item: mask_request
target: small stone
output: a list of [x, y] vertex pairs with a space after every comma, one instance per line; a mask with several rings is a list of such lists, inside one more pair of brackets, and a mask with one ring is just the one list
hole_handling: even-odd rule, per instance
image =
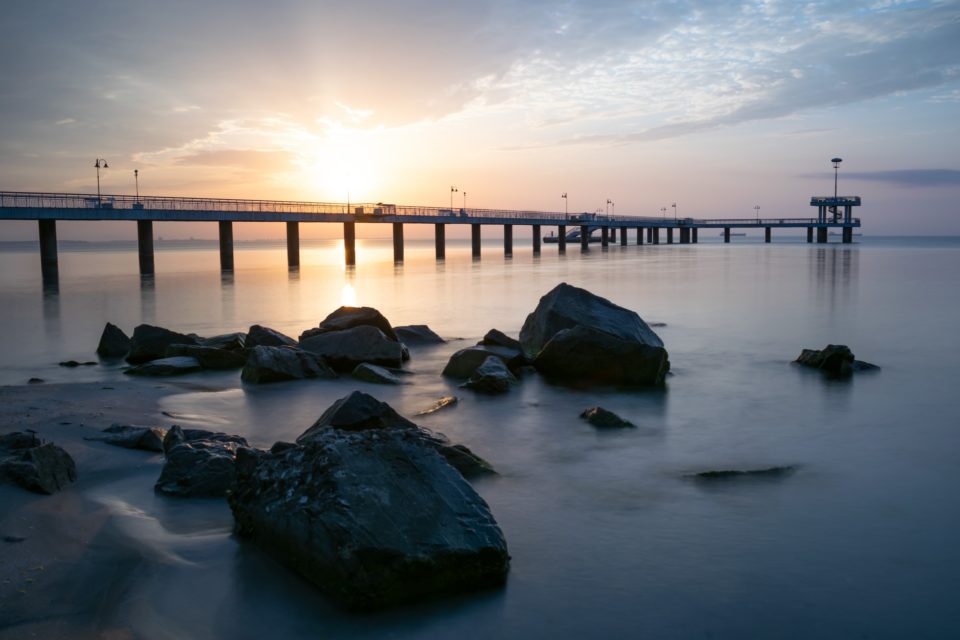
[[586, 420], [592, 425], [599, 428], [623, 428], [636, 427], [633, 423], [604, 408], [597, 406], [583, 411], [580, 415], [581, 418]]
[[32, 377], [28, 380], [28, 384], [38, 384], [43, 383], [46, 381], [44, 379], [37, 377]]
[[744, 478], [762, 478], [773, 479], [785, 477], [796, 471], [797, 465], [784, 465], [757, 469], [737, 470], [732, 469], [724, 470], [713, 470], [696, 473], [692, 477], [697, 480], [728, 480]]

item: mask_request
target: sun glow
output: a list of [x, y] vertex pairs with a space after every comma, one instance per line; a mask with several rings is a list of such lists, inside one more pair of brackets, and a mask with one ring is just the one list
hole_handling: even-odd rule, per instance
[[311, 142], [311, 146], [301, 154], [301, 177], [305, 193], [311, 197], [329, 201], [345, 201], [362, 202], [375, 200], [375, 192], [382, 188], [380, 177], [382, 164], [378, 142], [378, 130], [351, 129], [338, 124], [329, 124], [326, 133]]
[[341, 297], [341, 305], [346, 306], [355, 307], [357, 304], [356, 290], [351, 283], [345, 283], [342, 290]]

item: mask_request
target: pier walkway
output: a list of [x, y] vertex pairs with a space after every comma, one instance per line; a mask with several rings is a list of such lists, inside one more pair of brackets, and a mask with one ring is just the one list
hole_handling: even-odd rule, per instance
[[404, 224], [434, 224], [437, 259], [445, 258], [445, 229], [448, 224], [471, 225], [472, 256], [480, 257], [481, 228], [486, 225], [503, 225], [504, 254], [512, 255], [513, 226], [531, 226], [534, 253], [541, 252], [542, 226], [557, 227], [556, 243], [560, 252], [566, 249], [567, 228], [580, 230], [578, 241], [583, 251], [589, 251], [590, 235], [599, 229], [602, 246], [619, 241], [621, 245], [628, 245], [628, 232], [634, 235], [636, 244], [660, 244], [661, 230], [665, 230], [666, 243], [697, 243], [699, 229], [721, 229], [725, 242], [730, 242], [731, 231], [750, 228], [765, 229], [765, 242], [771, 242], [773, 229], [806, 228], [808, 241], [826, 242], [829, 229], [842, 229], [842, 243], [852, 242], [854, 228], [860, 227], [860, 219], [852, 217], [852, 207], [862, 204], [858, 196], [814, 197], [809, 204], [817, 207], [817, 217], [719, 219], [654, 217], [535, 211], [407, 206], [383, 203], [328, 203], [268, 200], [80, 194], [0, 191], [0, 220], [38, 220], [43, 277], [57, 277], [56, 220], [94, 220], [133, 221], [137, 222], [140, 271], [144, 274], [154, 273], [153, 222], [182, 221], [218, 222], [221, 269], [233, 269], [233, 222], [286, 222], [288, 265], [299, 266], [299, 223], [342, 223], [346, 264], [355, 264], [356, 223], [392, 224], [394, 259], [402, 263]]

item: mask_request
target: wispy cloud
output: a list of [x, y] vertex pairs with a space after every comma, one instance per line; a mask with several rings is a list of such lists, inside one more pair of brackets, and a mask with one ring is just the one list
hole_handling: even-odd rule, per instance
[[[960, 186], [960, 170], [948, 169], [903, 169], [897, 170], [854, 172], [843, 172], [844, 180], [885, 183], [893, 186], [904, 187], [945, 187]], [[817, 173], [815, 174], [805, 174], [801, 177], [812, 179], [825, 180], [833, 177], [833, 173]]]

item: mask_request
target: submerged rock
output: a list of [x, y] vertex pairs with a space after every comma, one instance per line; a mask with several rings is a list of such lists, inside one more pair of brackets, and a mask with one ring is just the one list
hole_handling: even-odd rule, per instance
[[59, 366], [69, 368], [75, 368], [81, 366], [93, 366], [97, 364], [97, 362], [91, 361], [80, 362], [75, 360], [69, 360], [67, 361], [62, 361], [58, 363]]
[[783, 465], [756, 469], [738, 470], [714, 470], [696, 473], [691, 476], [692, 478], [703, 481], [753, 478], [764, 479], [762, 478], [773, 479], [785, 477], [794, 473], [797, 469], [797, 465]]
[[258, 345], [251, 350], [241, 373], [241, 378], [245, 383], [258, 384], [309, 378], [320, 378], [329, 379], [336, 378], [337, 374], [329, 367], [323, 359], [312, 353], [288, 346], [262, 346]]
[[820, 350], [804, 348], [799, 356], [794, 362], [800, 365], [821, 370], [828, 374], [838, 376], [847, 376], [856, 371], [879, 370], [879, 366], [856, 360], [851, 350], [845, 345], [835, 345], [831, 344]]
[[633, 423], [620, 417], [616, 414], [599, 406], [593, 407], [583, 411], [579, 416], [586, 420], [592, 425], [599, 428], [623, 428], [636, 427]]
[[415, 416], [428, 415], [434, 413], [444, 408], [455, 406], [458, 402], [458, 398], [455, 396], [446, 396], [439, 399], [429, 407], [414, 414]]
[[250, 539], [322, 589], [342, 606], [357, 609], [372, 609], [504, 583], [510, 561], [504, 537], [486, 504], [458, 472], [425, 441], [421, 430], [372, 397], [356, 392], [334, 404], [293, 446], [282, 446], [269, 453], [244, 449], [239, 452], [236, 489], [229, 497], [239, 535]]
[[326, 331], [301, 340], [300, 345], [302, 349], [323, 357], [335, 370], [349, 372], [361, 363], [400, 368], [403, 360], [403, 347], [399, 342], [389, 339], [379, 328], [369, 325], [360, 325], [348, 329], [336, 331]]
[[102, 431], [99, 435], [86, 437], [85, 440], [100, 441], [109, 444], [126, 448], [160, 452], [164, 452], [163, 443], [168, 430], [158, 427], [114, 424]]
[[659, 337], [636, 313], [582, 289], [562, 283], [540, 299], [537, 307], [526, 319], [520, 333], [520, 341], [525, 352], [534, 358], [533, 365], [543, 374], [566, 380], [632, 385], [662, 385], [669, 368], [668, 354]]
[[62, 448], [52, 443], [45, 442], [32, 431], [8, 433], [0, 436], [0, 483], [8, 482], [37, 493], [52, 494], [65, 488], [77, 479], [76, 465], [71, 456]]
[[270, 346], [275, 347], [284, 346], [297, 347], [298, 344], [296, 340], [273, 329], [256, 324], [250, 327], [245, 339], [245, 348], [251, 349], [257, 346]]
[[111, 323], [107, 322], [102, 332], [96, 351], [97, 355], [103, 358], [121, 358], [125, 356], [129, 350], [130, 346], [130, 338], [120, 329]]
[[510, 369], [517, 369], [527, 364], [527, 360], [521, 351], [500, 346], [485, 346], [479, 345], [459, 350], [452, 355], [442, 372], [442, 375], [453, 378], [464, 379], [470, 378], [476, 371], [489, 357], [493, 356], [499, 359]]
[[398, 337], [389, 322], [377, 309], [369, 307], [356, 307], [342, 306], [324, 318], [318, 328], [308, 329], [300, 335], [300, 343], [308, 338], [326, 333], [346, 330], [361, 326], [368, 326], [378, 328], [390, 341], [399, 342]]
[[231, 350], [217, 347], [194, 345], [173, 344], [167, 347], [165, 354], [166, 358], [182, 356], [195, 358], [204, 369], [213, 369], [217, 370], [234, 369], [243, 367], [247, 360], [247, 354], [241, 350]]
[[446, 342], [445, 340], [433, 331], [426, 325], [407, 325], [394, 327], [394, 331], [400, 342], [410, 346], [418, 346], [436, 344], [442, 344]]
[[233, 488], [236, 476], [236, 452], [249, 444], [240, 436], [193, 429], [184, 430], [175, 425], [168, 432], [163, 442], [166, 462], [154, 487], [156, 492], [181, 497], [223, 497]]
[[355, 367], [351, 374], [355, 379], [367, 382], [379, 384], [392, 384], [397, 385], [405, 383], [397, 375], [386, 368], [366, 363], [361, 363]]
[[136, 327], [130, 341], [129, 350], [126, 356], [126, 361], [132, 364], [139, 364], [164, 357], [168, 346], [172, 344], [199, 344], [200, 338], [193, 334], [188, 335], [174, 332], [164, 328], [145, 324], [141, 324]]
[[504, 393], [510, 390], [511, 386], [517, 383], [517, 379], [509, 370], [502, 360], [494, 356], [488, 356], [486, 360], [476, 369], [468, 380], [460, 386], [481, 392], [494, 394]]
[[165, 376], [180, 375], [195, 372], [203, 369], [200, 363], [195, 357], [179, 356], [174, 356], [152, 360], [136, 366], [127, 369], [123, 372], [128, 375], [147, 376]]

